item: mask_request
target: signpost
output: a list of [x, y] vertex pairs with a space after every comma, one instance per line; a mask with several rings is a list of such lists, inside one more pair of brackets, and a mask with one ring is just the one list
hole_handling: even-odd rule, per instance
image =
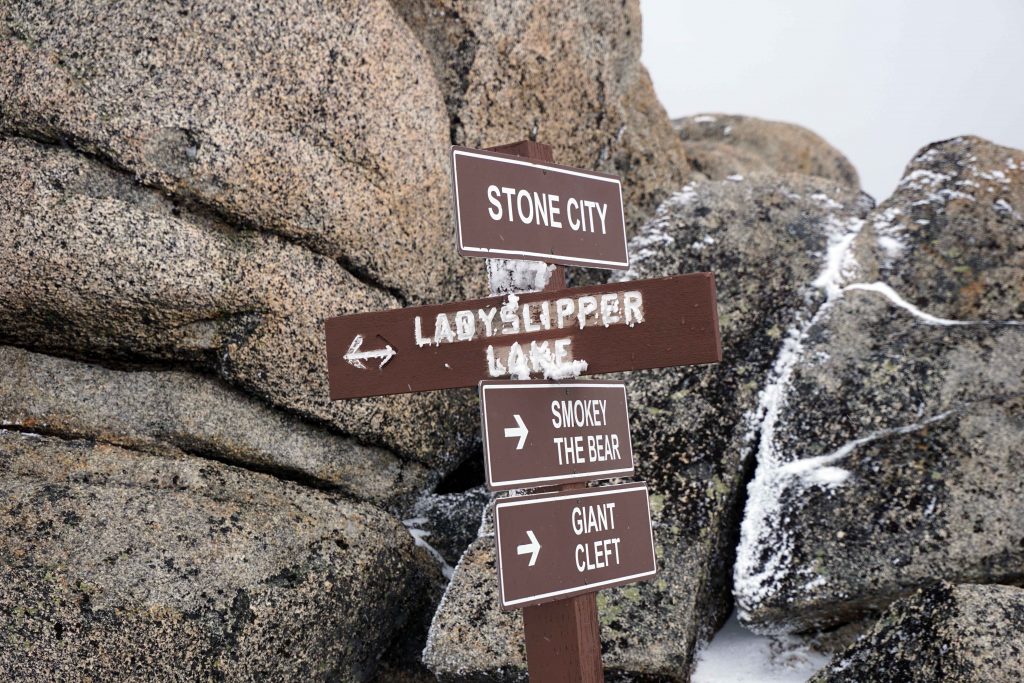
[[459, 253], [470, 256], [533, 259], [557, 264], [617, 269], [628, 268], [628, 262], [621, 185], [618, 177], [491, 151], [453, 147], [451, 152], [455, 222]]
[[506, 498], [496, 501], [494, 510], [497, 545], [496, 559], [501, 607], [506, 610], [558, 600], [596, 590], [620, 585], [655, 576], [656, 564], [647, 487], [641, 483]]
[[634, 470], [632, 447], [630, 438], [625, 384], [620, 382], [541, 382], [485, 381], [480, 383], [480, 393], [486, 480], [488, 488], [492, 491], [580, 482], [604, 478], [631, 476]]
[[472, 386], [485, 379], [542, 377], [554, 378], [578, 375], [718, 362], [721, 358], [713, 275], [708, 272], [662, 278], [522, 294], [332, 318], [326, 322], [330, 398], [341, 399]]
[[[531, 683], [603, 681], [595, 591], [653, 577], [657, 570], [647, 488], [643, 482], [586, 489], [582, 482], [634, 474], [625, 387], [621, 382], [577, 381], [578, 375], [719, 362], [722, 356], [713, 274], [705, 273], [566, 289], [562, 265], [557, 266], [545, 290], [461, 302], [338, 317], [325, 321], [330, 399], [344, 399], [479, 385], [487, 483], [491, 491], [555, 485], [557, 491], [507, 497], [494, 502], [496, 549], [500, 608], [522, 610]], [[465, 255], [539, 260], [557, 264], [619, 269], [628, 267], [620, 181], [614, 176], [556, 165], [547, 146], [524, 141], [487, 151], [452, 147], [453, 193], [458, 250]]]

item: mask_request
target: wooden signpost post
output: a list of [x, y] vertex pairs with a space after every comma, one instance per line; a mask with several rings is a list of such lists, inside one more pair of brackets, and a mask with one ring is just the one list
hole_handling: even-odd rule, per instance
[[499, 601], [501, 609], [522, 609], [531, 683], [595, 683], [603, 680], [595, 591], [653, 577], [657, 571], [647, 489], [643, 482], [590, 488], [584, 482], [633, 475], [634, 467], [625, 388], [623, 383], [577, 380], [578, 375], [719, 362], [721, 353], [713, 274], [703, 273], [569, 289], [564, 288], [564, 264], [623, 270], [628, 264], [621, 184], [617, 177], [553, 164], [550, 147], [529, 141], [483, 151], [452, 147], [453, 192], [457, 247], [462, 255], [535, 260], [557, 264], [543, 291], [506, 293], [479, 300], [336, 317], [325, 322], [330, 398], [343, 399], [479, 385], [487, 483], [491, 491], [544, 487], [533, 495], [514, 495], [494, 501]]

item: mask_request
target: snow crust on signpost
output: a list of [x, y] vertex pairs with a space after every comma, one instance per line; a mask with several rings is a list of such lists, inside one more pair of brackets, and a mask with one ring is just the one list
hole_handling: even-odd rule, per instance
[[[518, 294], [541, 291], [547, 286], [557, 266], [543, 262], [507, 259], [487, 259], [487, 266], [491, 296], [507, 296], [507, 298], [501, 309], [513, 316], [519, 300]], [[566, 362], [556, 362], [548, 358], [539, 358], [544, 378], [549, 380], [570, 379], [577, 378], [586, 371], [588, 364], [586, 360], [573, 360]], [[523, 365], [511, 374], [511, 379], [524, 380], [530, 379], [530, 367]]]
[[537, 261], [502, 259], [486, 259], [491, 294], [496, 296], [510, 294], [541, 291], [546, 287], [556, 267], [555, 265]]

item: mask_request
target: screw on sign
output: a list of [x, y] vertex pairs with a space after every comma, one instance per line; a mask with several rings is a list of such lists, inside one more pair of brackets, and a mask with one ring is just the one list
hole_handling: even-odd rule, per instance
[[595, 591], [652, 577], [657, 572], [647, 487], [643, 482], [585, 489], [585, 481], [632, 476], [634, 468], [624, 384], [573, 379], [579, 375], [719, 362], [721, 354], [714, 279], [710, 272], [565, 290], [562, 264], [615, 269], [628, 268], [621, 185], [617, 177], [553, 164], [549, 147], [531, 141], [487, 150], [452, 149], [454, 215], [459, 253], [490, 258], [522, 258], [558, 264], [543, 291], [510, 293], [472, 301], [358, 314], [328, 319], [325, 324], [330, 398], [345, 399], [479, 385], [487, 483], [492, 491], [555, 485], [560, 491], [505, 497], [494, 502], [500, 608], [523, 610], [528, 667], [532, 683], [603, 681]]

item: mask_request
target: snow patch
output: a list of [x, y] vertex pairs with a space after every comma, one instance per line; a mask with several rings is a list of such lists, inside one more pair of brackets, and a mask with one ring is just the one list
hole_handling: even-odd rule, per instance
[[[546, 358], [542, 358], [541, 363], [545, 379], [554, 380], [577, 378], [587, 370], [588, 364], [586, 360], [575, 360], [567, 362], [557, 363]], [[522, 379], [529, 379], [528, 375], [527, 377]]]
[[810, 195], [811, 199], [821, 204], [825, 207], [830, 209], [837, 210], [844, 208], [840, 203], [823, 193], [814, 193]]
[[414, 540], [415, 545], [424, 549], [439, 563], [444, 577], [450, 581], [454, 573], [454, 569], [449, 565], [440, 552], [428, 543], [426, 539], [430, 536], [430, 532], [418, 527], [428, 521], [426, 517], [416, 517], [403, 520], [403, 524]]
[[942, 326], [990, 325], [1024, 325], [1024, 321], [1011, 320], [999, 321], [977, 320], [959, 320], [942, 318], [929, 314], [904, 299], [888, 284], [881, 282], [872, 282], [870, 283], [854, 283], [846, 286], [842, 291], [868, 291], [880, 294], [887, 298], [892, 304], [906, 311], [926, 324]]
[[1012, 216], [1014, 218], [1020, 220], [1022, 216], [1017, 212], [1016, 212], [1006, 199], [1001, 198], [993, 202], [993, 208], [996, 212]]
[[712, 123], [716, 121], [717, 117], [709, 115], [698, 115], [693, 117], [692, 121], [696, 123]]
[[695, 658], [695, 669], [691, 679], [692, 683], [804, 683], [829, 663], [830, 656], [816, 649], [811, 639], [798, 636], [765, 637], [757, 635], [741, 626], [734, 613], [708, 644], [699, 651]]
[[556, 265], [537, 261], [498, 259], [487, 259], [487, 265], [491, 295], [500, 295], [515, 292], [526, 292], [543, 290], [547, 286]]
[[[828, 223], [829, 245], [823, 258], [821, 270], [807, 293], [808, 301], [812, 301], [814, 288], [824, 293], [825, 298], [813, 315], [800, 320], [787, 332], [766, 383], [759, 396], [758, 406], [748, 418], [749, 428], [744, 441], [749, 442], [759, 433], [760, 438], [757, 444], [757, 468], [753, 479], [748, 486], [748, 499], [741, 526], [741, 537], [734, 569], [734, 594], [740, 615], [747, 613], [769, 595], [780, 578], [788, 572], [791, 561], [792, 540], [782, 524], [782, 496], [785, 489], [794, 482], [794, 476], [782, 471], [784, 463], [775, 435], [788, 396], [795, 367], [803, 355], [805, 341], [810, 330], [843, 294], [842, 282], [857, 268], [850, 247], [864, 223], [859, 218], [841, 221], [832, 216]], [[835, 471], [826, 471], [810, 478], [804, 484], [833, 486], [841, 484], [846, 477]], [[763, 558], [765, 547], [773, 550]]]
[[744, 176], [740, 174], [733, 174], [726, 177], [726, 181], [727, 180], [735, 182], [739, 182], [744, 180]]

